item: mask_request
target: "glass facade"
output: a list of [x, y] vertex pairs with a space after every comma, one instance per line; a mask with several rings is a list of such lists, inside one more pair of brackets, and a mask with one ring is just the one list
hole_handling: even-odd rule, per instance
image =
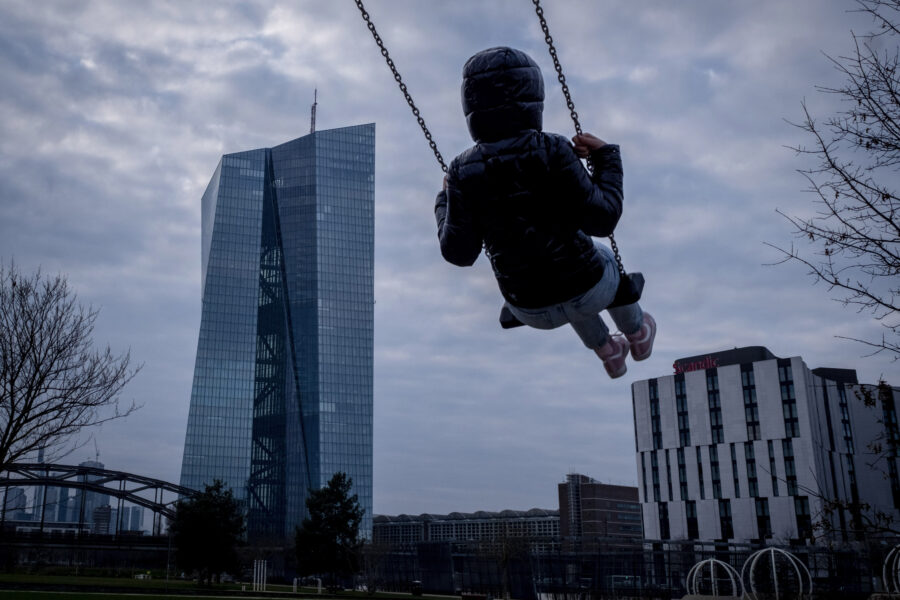
[[362, 526], [365, 536], [371, 531], [372, 501], [374, 172], [374, 123], [311, 133], [276, 147], [224, 155], [202, 199], [202, 314], [180, 484], [197, 489], [220, 478], [246, 506], [250, 538], [289, 536], [304, 517], [307, 490], [322, 487], [338, 470], [349, 474], [365, 514]]

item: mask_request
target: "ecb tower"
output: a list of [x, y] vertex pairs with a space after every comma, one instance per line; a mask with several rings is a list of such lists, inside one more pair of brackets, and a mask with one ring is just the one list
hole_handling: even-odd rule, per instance
[[246, 507], [248, 535], [251, 539], [289, 537], [305, 516], [308, 490], [324, 486], [336, 471], [349, 475], [365, 514], [361, 531], [371, 532], [372, 504], [374, 164], [374, 123], [315, 132], [275, 147], [223, 155], [202, 198], [202, 314], [181, 475], [181, 485], [197, 489], [220, 479]]

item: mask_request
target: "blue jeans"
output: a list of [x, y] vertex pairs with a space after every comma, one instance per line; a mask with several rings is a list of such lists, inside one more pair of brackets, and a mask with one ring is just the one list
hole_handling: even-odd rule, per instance
[[514, 316], [528, 326], [539, 329], [553, 329], [569, 323], [588, 349], [596, 350], [606, 343], [609, 331], [599, 313], [603, 310], [608, 310], [609, 314], [619, 331], [630, 334], [638, 331], [642, 325], [643, 313], [638, 303], [606, 309], [613, 300], [620, 281], [620, 277], [612, 250], [596, 241], [595, 246], [604, 259], [604, 272], [600, 281], [588, 291], [565, 302], [541, 308], [522, 308], [507, 304]]

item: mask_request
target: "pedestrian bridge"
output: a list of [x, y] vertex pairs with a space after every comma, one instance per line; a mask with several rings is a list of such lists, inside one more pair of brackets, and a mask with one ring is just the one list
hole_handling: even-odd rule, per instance
[[[11, 487], [60, 488], [72, 488], [88, 492], [94, 492], [115, 498], [118, 502], [119, 513], [126, 502], [146, 508], [153, 513], [152, 533], [157, 536], [163, 532], [163, 518], [172, 519], [175, 513], [175, 504], [180, 497], [193, 497], [198, 491], [160, 480], [122, 471], [114, 471], [96, 467], [40, 463], [13, 463], [6, 466], [0, 477], [0, 487], [7, 489]], [[43, 527], [46, 506], [33, 506], [34, 515], [41, 515], [33, 521]], [[88, 516], [84, 514], [86, 494], [81, 494], [78, 523], [83, 524]], [[7, 493], [4, 498], [0, 512], [0, 529], [7, 519]], [[46, 501], [46, 493], [39, 495]]]

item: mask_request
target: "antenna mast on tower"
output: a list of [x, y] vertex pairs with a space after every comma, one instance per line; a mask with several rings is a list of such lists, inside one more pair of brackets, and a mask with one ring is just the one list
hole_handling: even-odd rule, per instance
[[315, 131], [316, 118], [317, 100], [317, 88], [314, 91], [314, 102], [311, 107], [311, 120], [310, 133], [314, 133]]

